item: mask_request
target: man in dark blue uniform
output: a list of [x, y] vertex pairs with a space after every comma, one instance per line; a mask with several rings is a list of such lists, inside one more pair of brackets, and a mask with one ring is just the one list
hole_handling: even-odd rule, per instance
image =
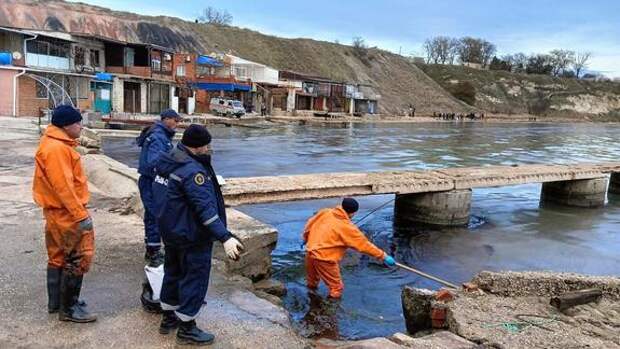
[[205, 127], [193, 124], [184, 132], [181, 142], [170, 152], [162, 156], [156, 165], [156, 178], [153, 189], [158, 200], [165, 194], [158, 212], [159, 227], [165, 247], [164, 277], [160, 298], [161, 307], [163, 311], [160, 333], [167, 334], [178, 326], [177, 342], [181, 344], [207, 345], [213, 342], [214, 336], [196, 327], [195, 321], [205, 301], [210, 273], [213, 242], [217, 240], [223, 243], [227, 257], [237, 260], [244, 246], [227, 229], [225, 208], [221, 189], [212, 166], [209, 151], [210, 135]]
[[137, 144], [142, 148], [140, 154], [138, 171], [140, 175], [138, 183], [140, 194], [144, 209], [145, 242], [146, 246], [145, 261], [152, 266], [157, 266], [163, 263], [163, 256], [161, 252], [161, 240], [157, 225], [155, 213], [157, 209], [155, 206], [152, 190], [153, 181], [155, 176], [154, 171], [154, 166], [161, 155], [170, 151], [173, 147], [171, 142], [174, 136], [177, 125], [181, 118], [174, 110], [168, 109], [161, 112], [161, 121], [158, 121], [150, 127], [145, 129], [137, 139]]

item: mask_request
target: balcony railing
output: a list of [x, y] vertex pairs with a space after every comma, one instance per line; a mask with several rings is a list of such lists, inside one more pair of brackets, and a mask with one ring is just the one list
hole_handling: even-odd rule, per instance
[[57, 70], [70, 70], [70, 62], [69, 58], [68, 58], [30, 53], [26, 53], [26, 65], [33, 67], [45, 68]]
[[114, 66], [107, 66], [106, 71], [110, 73], [134, 75], [144, 77], [151, 77], [151, 67], [134, 66], [130, 67]]

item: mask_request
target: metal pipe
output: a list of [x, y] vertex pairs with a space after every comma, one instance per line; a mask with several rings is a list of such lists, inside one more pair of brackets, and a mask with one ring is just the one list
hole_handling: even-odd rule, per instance
[[[18, 78], [26, 73], [25, 67], [22, 71], [13, 77], [13, 116], [17, 118], [17, 80]], [[25, 38], [24, 41], [23, 54], [24, 62], [26, 62], [27, 56], [27, 43], [29, 40], [33, 40], [37, 38], [39, 34], [33, 34], [35, 35], [31, 38]]]
[[17, 80], [18, 78], [26, 73], [26, 69], [24, 67], [21, 72], [13, 76], [13, 116], [17, 118]]
[[451, 288], [455, 289], [459, 289], [459, 287], [449, 282], [433, 276], [418, 270], [402, 264], [400, 263], [396, 263], [396, 266], [424, 277], [435, 281]]

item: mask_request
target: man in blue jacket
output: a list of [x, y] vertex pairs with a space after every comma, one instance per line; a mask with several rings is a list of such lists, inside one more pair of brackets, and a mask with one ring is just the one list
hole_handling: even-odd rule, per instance
[[138, 171], [140, 175], [138, 183], [140, 194], [144, 209], [145, 242], [146, 246], [145, 261], [151, 266], [157, 266], [163, 264], [163, 256], [161, 252], [161, 240], [157, 225], [155, 213], [157, 209], [155, 205], [152, 190], [153, 181], [155, 176], [154, 171], [154, 166], [161, 155], [170, 151], [173, 147], [171, 143], [175, 133], [175, 129], [181, 118], [174, 110], [168, 109], [161, 112], [161, 120], [143, 131], [136, 141], [141, 150]]
[[210, 135], [205, 127], [193, 124], [188, 127], [184, 133], [181, 142], [170, 152], [162, 156], [156, 165], [157, 178], [153, 185], [156, 198], [161, 202], [158, 214], [158, 222], [165, 248], [164, 276], [160, 299], [163, 314], [159, 333], [167, 334], [178, 326], [177, 343], [182, 344], [207, 345], [213, 342], [214, 336], [196, 327], [195, 321], [205, 301], [210, 273], [213, 242], [217, 240], [223, 243], [226, 254], [230, 259], [237, 260], [243, 248], [242, 244], [227, 230], [225, 206], [219, 183], [212, 167], [209, 152]]

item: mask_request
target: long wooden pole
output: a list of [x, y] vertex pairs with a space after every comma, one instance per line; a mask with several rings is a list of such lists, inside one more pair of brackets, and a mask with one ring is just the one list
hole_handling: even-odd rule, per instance
[[435, 281], [449, 287], [454, 289], [458, 289], [459, 287], [454, 284], [428, 274], [413, 268], [397, 262], [396, 265], [397, 266], [401, 268], [417, 274], [424, 277]]

